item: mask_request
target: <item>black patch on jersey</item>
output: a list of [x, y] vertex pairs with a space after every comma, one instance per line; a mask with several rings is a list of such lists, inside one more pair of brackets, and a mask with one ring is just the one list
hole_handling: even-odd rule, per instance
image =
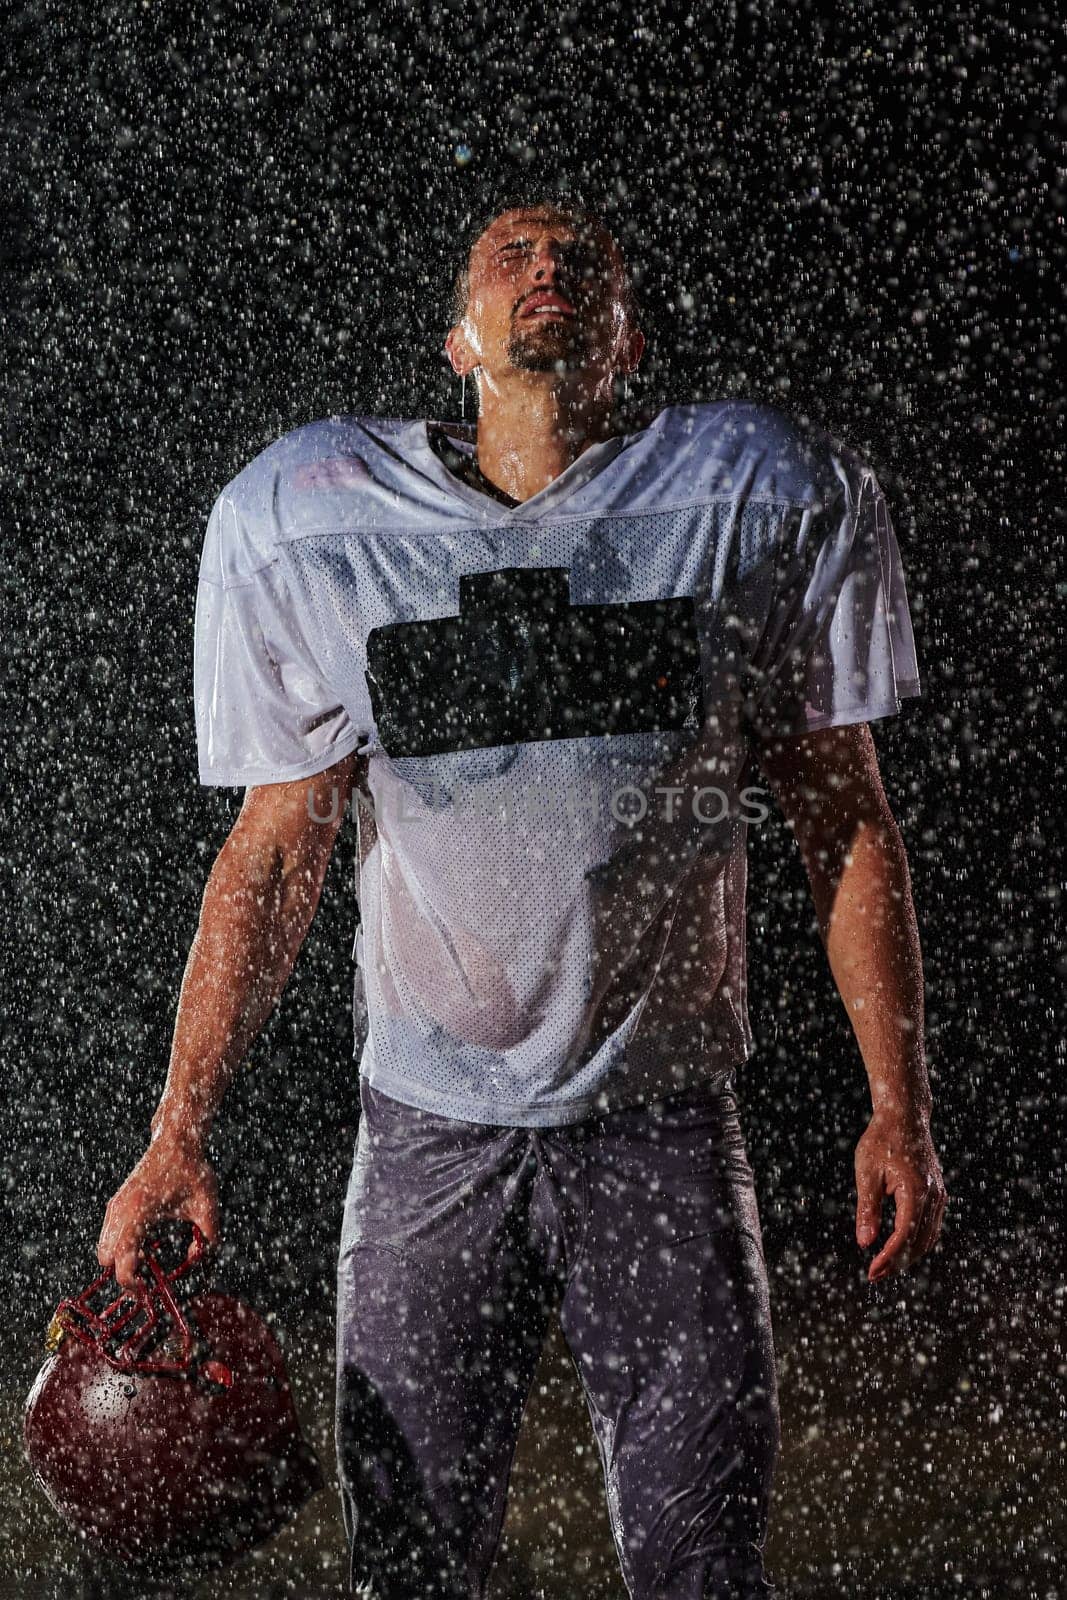
[[367, 643], [369, 689], [381, 744], [391, 756], [418, 756], [557, 739], [677, 730], [696, 734], [703, 722], [704, 706], [694, 602], [688, 597], [614, 604], [570, 605], [568, 568], [510, 568], [461, 576], [459, 616], [381, 626], [371, 631]]

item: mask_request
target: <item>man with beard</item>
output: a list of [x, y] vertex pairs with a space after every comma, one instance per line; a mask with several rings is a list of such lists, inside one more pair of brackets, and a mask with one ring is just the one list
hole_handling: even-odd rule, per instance
[[625, 261], [604, 223], [579, 207], [546, 200], [492, 216], [463, 260], [446, 348], [456, 374], [478, 385], [478, 424], [339, 417], [296, 430], [265, 451], [223, 491], [208, 522], [196, 617], [195, 693], [202, 782], [246, 786], [244, 807], [212, 870], [180, 999], [170, 1071], [147, 1153], [109, 1206], [98, 1254], [129, 1285], [146, 1226], [162, 1215], [188, 1216], [216, 1239], [219, 1212], [205, 1141], [230, 1075], [279, 997], [316, 907], [331, 847], [350, 799], [358, 813], [360, 873], [356, 985], [362, 1115], [345, 1209], [338, 1273], [336, 1442], [354, 1591], [390, 1600], [486, 1595], [520, 1422], [550, 1315], [557, 1315], [588, 1401], [621, 1569], [633, 1600], [769, 1594], [762, 1556], [780, 1431], [768, 1289], [754, 1185], [739, 1119], [735, 1073], [752, 1049], [744, 982], [745, 829], [761, 812], [748, 778], [759, 764], [801, 848], [827, 953], [869, 1077], [873, 1114], [856, 1150], [857, 1245], [873, 1244], [887, 1195], [896, 1202], [892, 1231], [868, 1268], [871, 1281], [904, 1269], [936, 1244], [947, 1198], [930, 1134], [921, 963], [904, 848], [884, 795], [868, 723], [919, 690], [900, 556], [878, 479], [853, 450], [772, 407], [737, 401], [667, 406], [643, 429], [623, 431], [615, 396], [645, 348]]

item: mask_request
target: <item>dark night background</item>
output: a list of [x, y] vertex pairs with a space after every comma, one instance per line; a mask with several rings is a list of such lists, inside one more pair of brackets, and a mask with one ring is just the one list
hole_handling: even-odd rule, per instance
[[[735, 395], [770, 401], [818, 423], [865, 454], [888, 493], [907, 573], [925, 694], [875, 730], [886, 783], [908, 847], [924, 946], [935, 1137], [951, 1197], [940, 1247], [906, 1276], [869, 1288], [854, 1241], [853, 1151], [869, 1112], [866, 1078], [826, 968], [798, 855], [778, 823], [753, 832], [749, 918], [752, 1016], [759, 1048], [738, 1079], [771, 1276], [786, 1440], [767, 1563], [787, 1594], [1057, 1594], [1053, 1546], [1063, 1543], [1063, 1048], [1054, 1010], [1063, 978], [1057, 748], [1063, 724], [1062, 407], [1064, 220], [1061, 35], [1045, 12], [1015, 8], [781, 4], [487, 9], [478, 5], [163, 5], [17, 6], [7, 27], [2, 136], [4, 659], [4, 1282], [0, 1595], [71, 1593], [76, 1555], [19, 1461], [19, 1412], [55, 1301], [90, 1281], [104, 1205], [143, 1150], [166, 1070], [175, 1001], [208, 869], [239, 809], [241, 793], [198, 786], [191, 698], [192, 614], [204, 521], [220, 486], [281, 432], [328, 413], [458, 417], [460, 388], [441, 356], [457, 244], [471, 216], [518, 193], [574, 193], [602, 211], [632, 264], [650, 343], [637, 386], [641, 407]], [[226, 1210], [223, 1279], [278, 1319], [327, 1468], [335, 1250], [359, 1107], [349, 1008], [356, 838], [344, 825], [321, 906], [281, 1008], [232, 1086], [212, 1144]], [[578, 1389], [554, 1347], [526, 1422], [499, 1595], [622, 1597]], [[285, 1535], [262, 1562], [257, 1594], [336, 1594], [341, 1527], [324, 1495], [315, 1534]]]

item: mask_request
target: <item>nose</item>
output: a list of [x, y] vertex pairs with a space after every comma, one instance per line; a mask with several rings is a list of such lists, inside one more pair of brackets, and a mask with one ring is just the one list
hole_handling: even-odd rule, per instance
[[560, 241], [548, 239], [540, 242], [535, 255], [533, 275], [536, 281], [540, 282], [548, 276], [549, 280], [558, 275], [561, 256], [564, 246]]

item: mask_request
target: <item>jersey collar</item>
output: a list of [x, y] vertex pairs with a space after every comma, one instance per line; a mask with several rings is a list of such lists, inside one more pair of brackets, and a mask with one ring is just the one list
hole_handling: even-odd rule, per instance
[[556, 509], [593, 478], [640, 434], [616, 435], [589, 447], [544, 489], [514, 507], [510, 507], [450, 472], [429, 441], [430, 428], [441, 428], [458, 449], [472, 456], [476, 445], [476, 424], [420, 420], [412, 425], [411, 458], [420, 470], [453, 498], [464, 502], [480, 512], [484, 520], [502, 523], [524, 520]]

